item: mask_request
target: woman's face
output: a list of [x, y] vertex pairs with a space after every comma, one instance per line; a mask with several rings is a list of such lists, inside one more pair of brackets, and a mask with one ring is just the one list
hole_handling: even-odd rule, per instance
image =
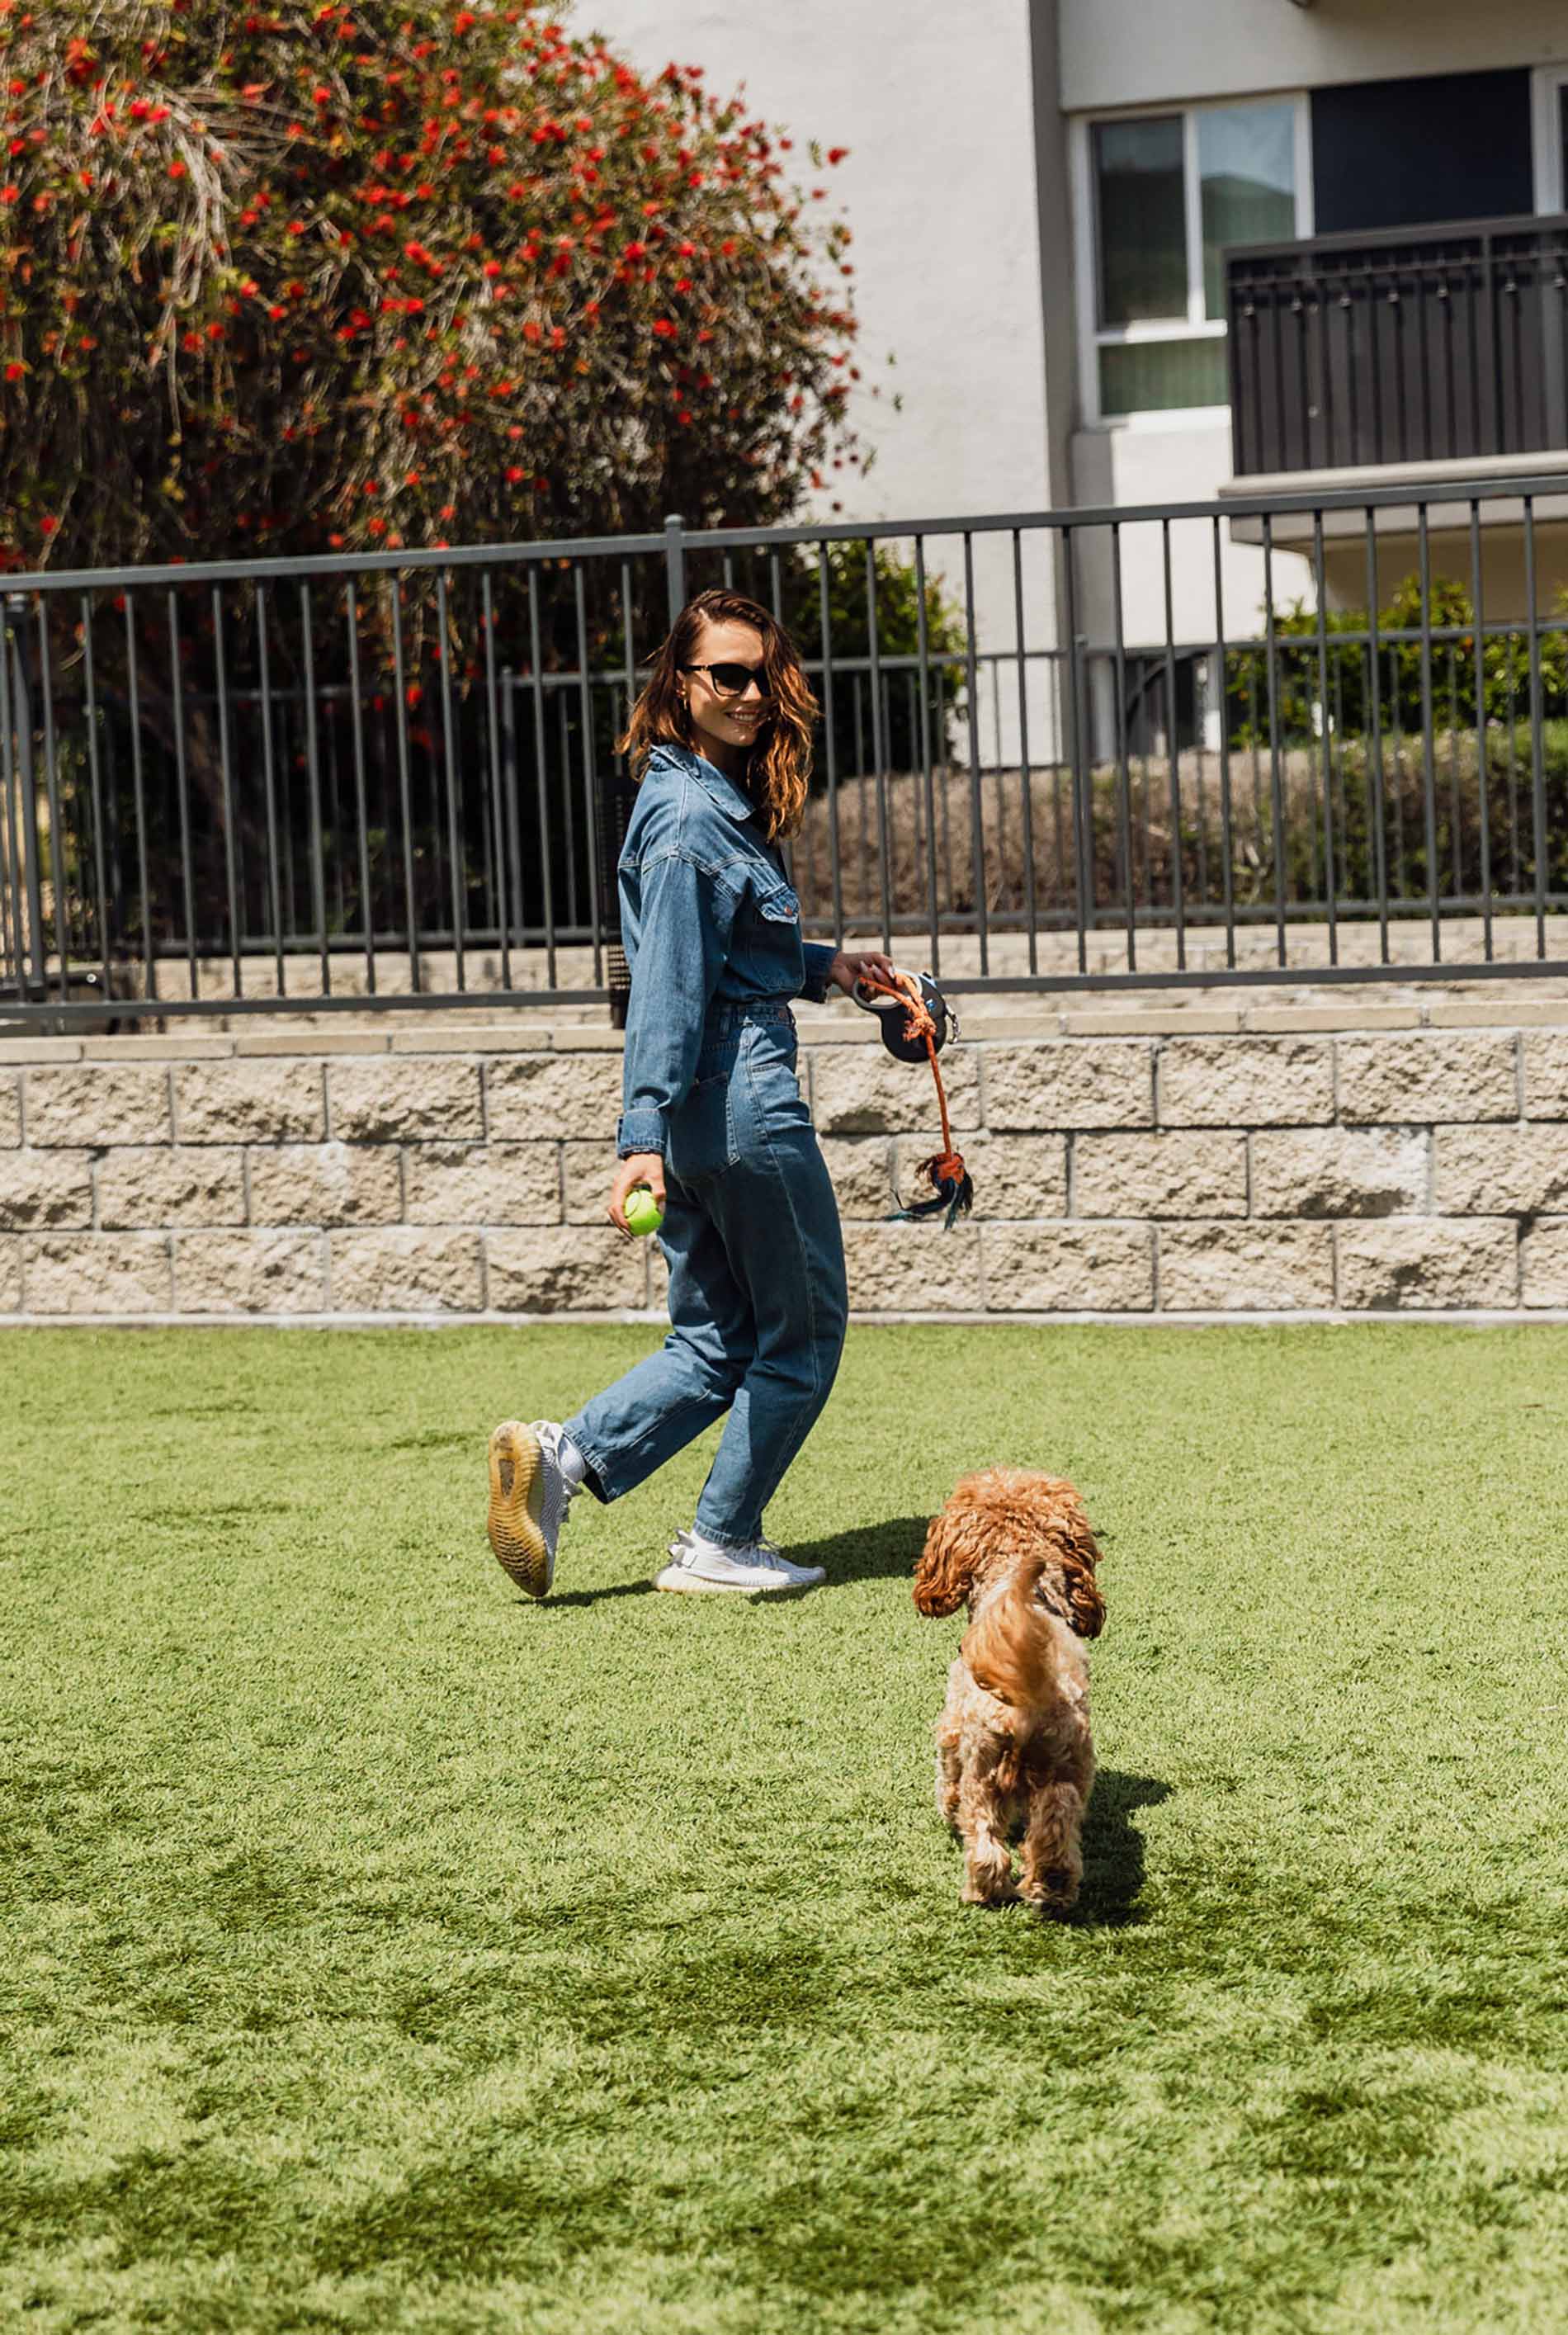
[[741, 770], [760, 727], [771, 711], [763, 665], [764, 644], [755, 628], [741, 621], [704, 618], [680, 678], [699, 751], [731, 776]]

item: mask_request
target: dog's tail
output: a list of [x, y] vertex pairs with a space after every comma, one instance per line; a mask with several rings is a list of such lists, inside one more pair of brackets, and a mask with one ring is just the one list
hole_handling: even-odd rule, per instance
[[[1044, 1698], [1056, 1658], [1052, 1620], [1035, 1601], [1035, 1593], [1049, 1561], [1043, 1555], [1021, 1565], [1002, 1594], [989, 1603], [965, 1633], [960, 1653], [976, 1684], [1021, 1713], [1033, 1710]], [[1004, 1753], [996, 1771], [998, 1784], [1006, 1790], [1017, 1787], [1026, 1739], [1021, 1735]]]

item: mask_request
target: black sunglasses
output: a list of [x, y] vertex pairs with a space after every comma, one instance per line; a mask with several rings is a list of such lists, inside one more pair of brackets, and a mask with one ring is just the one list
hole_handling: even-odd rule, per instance
[[711, 664], [686, 664], [680, 668], [683, 673], [706, 673], [716, 694], [722, 698], [742, 693], [750, 682], [755, 682], [761, 695], [768, 695], [765, 664], [753, 666], [740, 663], [722, 662]]

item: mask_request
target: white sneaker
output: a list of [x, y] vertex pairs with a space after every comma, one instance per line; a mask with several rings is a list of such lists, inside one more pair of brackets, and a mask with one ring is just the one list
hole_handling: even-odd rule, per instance
[[763, 1540], [736, 1547], [715, 1542], [693, 1530], [680, 1533], [669, 1550], [673, 1562], [656, 1575], [654, 1587], [671, 1592], [763, 1594], [810, 1589], [825, 1581], [824, 1568], [795, 1565], [785, 1558], [774, 1545]]
[[582, 1487], [565, 1477], [557, 1453], [563, 1429], [558, 1423], [542, 1420], [527, 1424], [510, 1420], [497, 1427], [489, 1439], [489, 1458], [490, 1491], [488, 1525], [490, 1545], [503, 1570], [531, 1596], [544, 1597], [552, 1584], [559, 1532], [572, 1498]]

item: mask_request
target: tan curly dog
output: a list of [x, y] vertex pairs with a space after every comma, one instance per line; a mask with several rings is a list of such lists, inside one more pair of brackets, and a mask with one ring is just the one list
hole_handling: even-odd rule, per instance
[[[1082, 1876], [1081, 1826], [1095, 1772], [1089, 1721], [1087, 1640], [1100, 1633], [1105, 1608], [1095, 1577], [1099, 1551], [1079, 1497], [1070, 1482], [1026, 1470], [993, 1468], [962, 1478], [929, 1528], [913, 1586], [915, 1603], [926, 1616], [946, 1616], [966, 1603], [972, 1619], [949, 1673], [947, 1699], [937, 1726], [937, 1809], [965, 1846], [963, 1902], [992, 1905], [1021, 1898], [1044, 1914], [1064, 1914], [1075, 1901]], [[1021, 1843], [1021, 1874], [1014, 1883], [1012, 1842]]]

